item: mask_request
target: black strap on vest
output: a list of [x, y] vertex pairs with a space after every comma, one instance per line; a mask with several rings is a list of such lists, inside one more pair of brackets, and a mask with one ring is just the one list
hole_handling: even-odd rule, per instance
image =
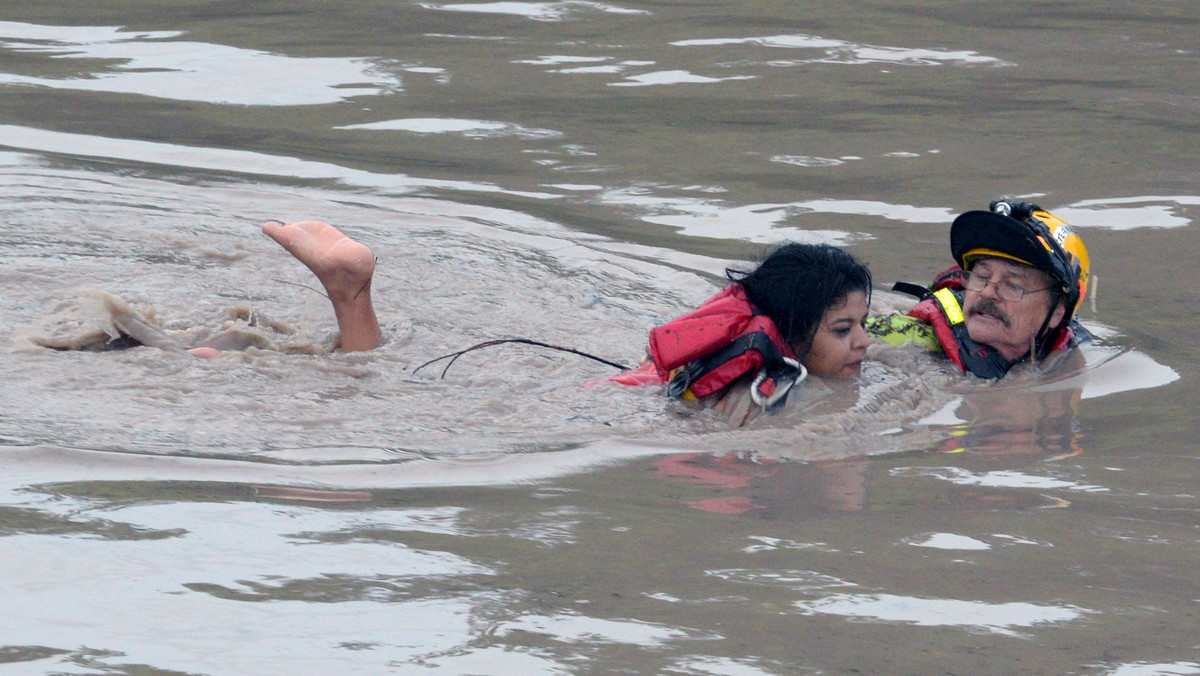
[[897, 281], [893, 285], [891, 290], [913, 296], [921, 300], [927, 299], [932, 296], [932, 292], [927, 287], [909, 282]]
[[[951, 331], [955, 339], [960, 358], [967, 371], [977, 376], [990, 379], [1003, 377], [1008, 372], [1012, 365], [998, 353], [995, 348], [975, 341], [969, 335], [965, 321], [950, 325]], [[953, 295], [961, 310], [964, 294], [960, 291], [954, 291]], [[942, 308], [941, 300], [937, 300], [939, 308]], [[944, 350], [951, 347], [943, 345]], [[942, 309], [944, 315], [946, 310]]]
[[[671, 397], [680, 397], [696, 381], [722, 364], [749, 350], [754, 350], [763, 355], [764, 363], [762, 369], [779, 383], [789, 379], [794, 380], [799, 376], [800, 371], [788, 363], [767, 334], [761, 330], [738, 337], [721, 349], [697, 359], [680, 368], [667, 387], [666, 394]], [[776, 404], [783, 404], [784, 395]]]
[[[961, 362], [967, 371], [977, 376], [990, 379], [1003, 377], [1012, 366], [994, 348], [971, 339], [964, 321], [956, 324], [950, 322], [943, 304], [928, 287], [906, 282], [896, 282], [891, 290], [914, 296], [920, 300], [933, 299], [950, 328], [956, 345], [942, 345], [943, 350], [957, 350]], [[961, 275], [961, 271], [955, 268], [939, 276], [933, 286], [951, 280], [955, 277]], [[951, 289], [961, 312], [964, 295], [963, 291]]]
[[[892, 291], [914, 296], [922, 301], [931, 300], [935, 303], [944, 320], [950, 328], [955, 344], [949, 345], [940, 342], [944, 351], [956, 350], [963, 366], [966, 371], [982, 378], [999, 378], [1005, 375], [1011, 366], [993, 347], [971, 340], [965, 322], [952, 323], [942, 302], [929, 287], [907, 282], [895, 282]], [[962, 272], [956, 269], [940, 276], [934, 283], [935, 288], [939, 282], [948, 281]], [[963, 291], [950, 289], [962, 312]]]
[[951, 326], [958, 345], [960, 357], [964, 366], [970, 373], [983, 378], [991, 379], [1003, 377], [1008, 372], [1012, 365], [999, 354], [994, 348], [977, 342], [970, 338], [964, 324]]
[[729, 343], [725, 347], [692, 361], [680, 368], [667, 387], [666, 394], [671, 397], [679, 397], [696, 381], [725, 362], [751, 349], [759, 351], [764, 357], [764, 367], [776, 362], [782, 362], [782, 356], [766, 333], [758, 331], [740, 336]]

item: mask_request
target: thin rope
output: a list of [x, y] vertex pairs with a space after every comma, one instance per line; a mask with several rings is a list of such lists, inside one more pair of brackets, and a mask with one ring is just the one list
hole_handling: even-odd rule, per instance
[[448, 359], [449, 360], [439, 377], [444, 379], [449, 369], [458, 358], [469, 352], [480, 349], [508, 343], [526, 344], [575, 354], [616, 368], [622, 371], [629, 370], [627, 366], [581, 351], [529, 339], [517, 338], [501, 339], [488, 341], [471, 346], [462, 350], [437, 357], [418, 366], [413, 369], [414, 373], [425, 367], [437, 362]]

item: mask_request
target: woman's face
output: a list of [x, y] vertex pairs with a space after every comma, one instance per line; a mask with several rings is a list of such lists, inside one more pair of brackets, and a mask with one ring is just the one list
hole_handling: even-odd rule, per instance
[[816, 376], [850, 378], [860, 375], [861, 367], [870, 339], [864, 329], [868, 308], [867, 295], [862, 291], [853, 291], [841, 302], [827, 308], [812, 339], [810, 347], [802, 362], [811, 374]]

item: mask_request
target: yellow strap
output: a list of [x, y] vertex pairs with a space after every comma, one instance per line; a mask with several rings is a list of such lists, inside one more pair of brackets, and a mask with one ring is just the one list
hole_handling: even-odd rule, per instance
[[934, 292], [934, 295], [938, 300], [950, 324], [955, 325], [963, 323], [965, 320], [962, 309], [952, 291], [946, 287]]
[[[680, 396], [679, 398], [690, 401], [697, 401], [698, 399], [689, 386]], [[679, 367], [670, 372], [668, 379], [669, 383], [683, 368]]]

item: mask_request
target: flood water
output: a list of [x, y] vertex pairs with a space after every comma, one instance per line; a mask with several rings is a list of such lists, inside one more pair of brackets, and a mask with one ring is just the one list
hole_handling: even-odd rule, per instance
[[[1200, 6], [1191, 2], [1098, 3], [536, 2], [24, 2], [0, 1], [0, 362], [0, 674], [891, 674], [1200, 674], [1200, 425], [1195, 418], [1200, 362], [1200, 171], [1195, 140], [1200, 129]], [[720, 288], [722, 271], [787, 240], [839, 243], [872, 266], [880, 308], [899, 301], [882, 290], [896, 280], [924, 282], [949, 265], [948, 228], [955, 215], [1005, 195], [1036, 201], [1078, 227], [1097, 275], [1080, 317], [1100, 338], [1073, 362], [1045, 373], [1023, 368], [994, 385], [956, 375], [928, 355], [877, 348], [860, 381], [808, 383], [784, 411], [741, 428], [665, 400], [660, 389], [586, 385], [616, 370], [578, 355], [524, 345], [499, 345], [418, 370], [425, 361], [490, 339], [528, 338], [634, 364], [651, 326], [686, 312]], [[372, 247], [379, 260], [373, 291], [386, 343], [371, 353], [328, 353], [336, 324], [310, 273], [258, 231], [263, 220], [325, 219]], [[88, 351], [107, 342], [113, 304], [123, 304], [182, 346], [233, 330], [255, 344], [210, 361], [151, 347]]]

